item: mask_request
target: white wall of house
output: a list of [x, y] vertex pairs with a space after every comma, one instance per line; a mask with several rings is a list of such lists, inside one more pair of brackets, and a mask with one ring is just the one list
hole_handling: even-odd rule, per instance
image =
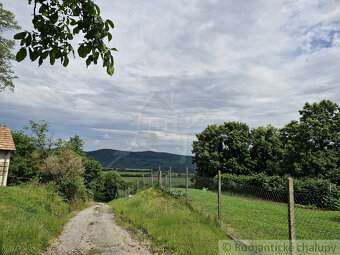
[[10, 160], [10, 151], [1, 151], [0, 149], [0, 186], [6, 186], [7, 184], [8, 173]]

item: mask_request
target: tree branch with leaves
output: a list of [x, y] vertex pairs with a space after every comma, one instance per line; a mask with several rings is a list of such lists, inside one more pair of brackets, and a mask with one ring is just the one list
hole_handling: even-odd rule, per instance
[[52, 66], [56, 60], [60, 60], [63, 66], [68, 66], [69, 62], [69, 55], [72, 54], [75, 58], [75, 50], [71, 44], [75, 35], [82, 34], [84, 39], [77, 48], [77, 52], [80, 57], [86, 59], [86, 66], [93, 64], [97, 64], [100, 56], [109, 76], [114, 74], [114, 59], [112, 53], [118, 49], [108, 47], [105, 42], [106, 38], [108, 43], [112, 38], [110, 30], [114, 28], [114, 23], [110, 20], [103, 20], [100, 14], [100, 8], [91, 0], [28, 0], [28, 4], [33, 4], [33, 17], [32, 22], [34, 26], [34, 30], [21, 32], [15, 35], [14, 39], [19, 40], [21, 47], [16, 56], [16, 60], [20, 62], [25, 59], [28, 54], [32, 62], [37, 60], [40, 66], [48, 57]]

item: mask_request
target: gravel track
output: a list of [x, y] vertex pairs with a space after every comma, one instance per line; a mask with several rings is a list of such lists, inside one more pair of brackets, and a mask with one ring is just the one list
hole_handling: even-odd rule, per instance
[[137, 240], [132, 239], [128, 232], [122, 229], [114, 220], [114, 215], [110, 206], [103, 204], [99, 204], [88, 208], [78, 213], [66, 226], [63, 232], [53, 245], [46, 250], [45, 255], [92, 255], [96, 254], [107, 255], [112, 254], [123, 255], [127, 254], [140, 255], [147, 255], [151, 254], [136, 241]]

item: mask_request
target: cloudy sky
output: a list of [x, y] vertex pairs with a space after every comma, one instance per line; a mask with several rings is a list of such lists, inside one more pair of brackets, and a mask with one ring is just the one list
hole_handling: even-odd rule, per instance
[[[155, 0], [96, 1], [101, 8], [103, 17], [113, 20], [115, 24], [111, 46], [120, 49], [115, 55], [115, 73], [113, 77], [108, 76], [101, 66], [86, 68], [83, 60], [78, 58], [71, 61], [69, 67], [65, 68], [60, 65], [51, 66], [47, 63], [40, 67], [28, 60], [14, 64], [17, 76], [15, 93], [7, 91], [0, 94], [0, 124], [5, 124], [13, 129], [20, 129], [31, 120], [48, 120], [56, 137], [68, 138], [78, 133], [86, 142], [86, 150], [105, 148], [137, 151], [150, 150], [186, 154], [191, 154], [191, 145], [196, 133], [200, 132], [209, 124], [227, 121], [239, 121], [247, 123], [251, 127], [264, 126], [270, 124], [279, 127], [298, 117], [298, 110], [302, 108], [305, 102], [313, 102], [328, 99], [340, 104], [340, 1], [334, 0], [266, 1], [244, 0], [240, 1], [226, 0], [177, 0], [171, 1]], [[23, 29], [31, 30], [32, 9], [25, 0], [2, 0], [5, 9], [13, 11]]]

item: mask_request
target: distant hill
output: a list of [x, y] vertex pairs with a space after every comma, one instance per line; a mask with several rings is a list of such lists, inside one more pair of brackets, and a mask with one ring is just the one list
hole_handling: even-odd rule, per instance
[[162, 167], [160, 168], [168, 170], [171, 165], [173, 171], [185, 171], [185, 168], [188, 167], [190, 172], [195, 172], [196, 166], [192, 162], [192, 156], [186, 156], [168, 153], [148, 151], [140, 152], [132, 152], [122, 151], [110, 149], [102, 149], [94, 151], [86, 152], [86, 155], [92, 157], [101, 163], [103, 167], [121, 168], [144, 169], [158, 169], [159, 164]]

